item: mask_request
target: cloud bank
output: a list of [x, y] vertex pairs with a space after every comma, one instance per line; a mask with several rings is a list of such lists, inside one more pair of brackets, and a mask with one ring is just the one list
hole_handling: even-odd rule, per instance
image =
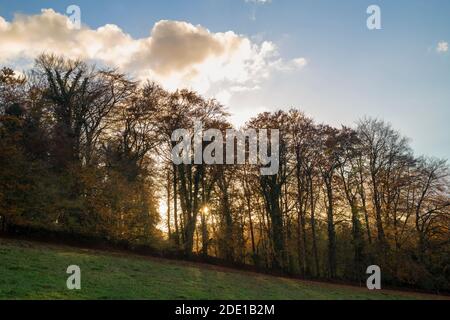
[[130, 73], [139, 79], [149, 79], [157, 81], [170, 90], [182, 87], [192, 88], [202, 93], [213, 92], [223, 96], [229, 95], [234, 91], [253, 90], [274, 72], [297, 70], [305, 66], [306, 60], [302, 58], [285, 61], [281, 58], [274, 43], [267, 41], [255, 43], [245, 36], [230, 31], [221, 33], [214, 33], [199, 25], [195, 26], [187, 22], [162, 20], [154, 24], [147, 38], [135, 39], [116, 25], [108, 24], [96, 29], [92, 29], [83, 25], [79, 30], [74, 26], [69, 18], [50, 9], [44, 9], [39, 15], [16, 15], [10, 23], [0, 16], [0, 64], [12, 64], [22, 68], [30, 66], [34, 58], [44, 52], [53, 53], [71, 58], [80, 58], [94, 61]]

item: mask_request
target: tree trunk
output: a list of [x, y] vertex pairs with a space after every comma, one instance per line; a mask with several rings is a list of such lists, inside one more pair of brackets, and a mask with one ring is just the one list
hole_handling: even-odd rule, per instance
[[208, 245], [209, 241], [206, 219], [205, 214], [206, 213], [202, 211], [201, 216], [202, 234], [202, 255], [205, 257], [209, 256], [208, 255]]
[[304, 192], [305, 188], [303, 182], [301, 178], [300, 157], [297, 151], [297, 164], [296, 168], [297, 188], [297, 234], [298, 258], [302, 276], [305, 277], [307, 268], [306, 261], [306, 239], [305, 228], [304, 205]]
[[255, 260], [257, 259], [256, 254], [256, 250], [254, 233], [254, 229], [252, 220], [251, 203], [249, 195], [247, 198], [248, 215], [249, 219], [250, 235], [251, 235], [252, 253], [252, 258], [255, 265], [256, 265], [257, 261]]
[[332, 278], [336, 278], [336, 238], [334, 222], [333, 194], [332, 185], [331, 181], [332, 177], [325, 177], [325, 181], [327, 192], [328, 205], [327, 210], [327, 219], [328, 241], [328, 253], [329, 275]]
[[170, 239], [172, 238], [171, 225], [171, 218], [170, 205], [171, 189], [170, 172], [168, 169], [167, 176], [167, 221], [168, 235], [168, 239]]
[[363, 270], [362, 268], [363, 262], [364, 247], [364, 243], [361, 230], [361, 225], [359, 219], [358, 213], [358, 209], [355, 203], [352, 200], [350, 204], [352, 215], [352, 234], [354, 249], [354, 253], [355, 275], [355, 279], [361, 283], [361, 278]]
[[373, 199], [375, 210], [376, 215], [377, 235], [378, 241], [382, 247], [384, 252], [386, 243], [385, 236], [382, 219], [382, 211], [381, 202], [377, 181], [376, 183], [376, 178], [373, 174], [372, 176], [373, 190]]
[[178, 184], [177, 177], [177, 168], [175, 164], [173, 164], [173, 191], [174, 215], [175, 233], [174, 238], [175, 236], [175, 243], [179, 248], [180, 244], [180, 240], [179, 236], [180, 234], [179, 232], [178, 219], [177, 204], [178, 206], [177, 199], [178, 196], [177, 191], [177, 182]]
[[313, 184], [312, 177], [309, 177], [310, 197], [311, 222], [312, 238], [313, 253], [315, 265], [315, 274], [317, 277], [320, 276], [319, 261], [318, 257], [317, 244], [316, 228], [315, 213], [315, 209]]
[[370, 229], [368, 210], [367, 211], [366, 196], [364, 187], [363, 168], [361, 163], [361, 159], [360, 157], [358, 164], [359, 184], [358, 188], [358, 192], [360, 196], [364, 213], [365, 222], [367, 235], [369, 245], [373, 244], [372, 243], [371, 228]]

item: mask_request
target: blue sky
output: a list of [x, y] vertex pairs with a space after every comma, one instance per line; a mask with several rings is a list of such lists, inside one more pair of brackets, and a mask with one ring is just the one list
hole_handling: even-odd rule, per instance
[[[450, 158], [450, 52], [437, 52], [438, 42], [450, 42], [450, 0], [410, 0], [382, 1], [372, 0], [322, 1], [276, 0], [263, 4], [238, 0], [154, 1], [121, 1], [117, 0], [99, 1], [10, 1], [0, 0], [0, 16], [10, 23], [15, 14], [36, 15], [43, 8], [52, 8], [63, 15], [67, 6], [72, 3], [81, 7], [82, 23], [93, 29], [109, 24], [115, 24], [134, 39], [147, 38], [156, 23], [161, 20], [184, 21], [194, 25], [200, 25], [214, 33], [230, 31], [247, 38], [257, 44], [268, 41], [276, 45], [278, 58], [286, 62], [299, 57], [306, 59], [306, 66], [289, 72], [271, 71], [269, 76], [258, 82], [258, 88], [254, 90], [236, 91], [229, 95], [227, 102], [236, 123], [259, 111], [279, 108], [298, 107], [317, 121], [334, 125], [345, 124], [350, 125], [363, 116], [380, 117], [390, 122], [405, 135], [412, 138], [412, 145], [417, 153]], [[366, 9], [371, 3], [381, 7], [382, 29], [370, 31], [366, 26]], [[213, 95], [219, 89], [209, 90], [208, 94]]]

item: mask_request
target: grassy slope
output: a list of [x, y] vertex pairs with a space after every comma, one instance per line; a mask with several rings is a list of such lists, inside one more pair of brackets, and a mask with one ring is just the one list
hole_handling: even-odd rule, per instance
[[[95, 251], [0, 239], [0, 299], [236, 299], [240, 300], [251, 299], [403, 299], [438, 298], [433, 296], [387, 291], [374, 292], [359, 288], [307, 282], [205, 266], [129, 255], [109, 253]], [[81, 291], [70, 291], [66, 289], [66, 280], [68, 276], [65, 272], [68, 266], [73, 264], [80, 266], [82, 287]]]

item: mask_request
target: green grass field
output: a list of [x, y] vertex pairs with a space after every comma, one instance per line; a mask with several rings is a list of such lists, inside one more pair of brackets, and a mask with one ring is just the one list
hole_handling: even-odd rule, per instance
[[[426, 299], [443, 298], [438, 296], [390, 291], [379, 291], [375, 292], [360, 288], [294, 280], [226, 269], [192, 263], [171, 261], [117, 253], [110, 253], [22, 241], [4, 240], [0, 239], [0, 299], [234, 299], [238, 300], [255, 299], [373, 299]], [[81, 290], [70, 291], [66, 287], [67, 274], [66, 270], [69, 265], [78, 265], [81, 269]]]

